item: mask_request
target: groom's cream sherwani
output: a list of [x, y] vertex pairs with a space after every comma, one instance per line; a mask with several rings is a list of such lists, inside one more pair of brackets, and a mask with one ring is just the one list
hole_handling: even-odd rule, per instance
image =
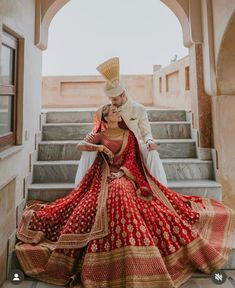
[[123, 119], [129, 128], [134, 133], [138, 140], [145, 143], [149, 140], [153, 140], [153, 137], [151, 132], [151, 128], [149, 123], [147, 114], [146, 110], [144, 106], [136, 102], [132, 99], [128, 98], [127, 102], [118, 108], [120, 112]]

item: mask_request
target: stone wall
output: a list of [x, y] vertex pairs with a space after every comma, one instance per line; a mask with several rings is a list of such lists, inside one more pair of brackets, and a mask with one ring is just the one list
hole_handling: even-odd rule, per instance
[[[108, 102], [107, 98], [103, 91], [105, 81], [102, 76], [94, 76], [44, 76], [42, 80], [42, 108], [61, 108], [92, 107], [96, 107]], [[153, 98], [152, 75], [123, 75], [122, 78], [128, 93], [132, 98], [145, 105], [151, 106], [153, 103]]]
[[173, 63], [168, 66], [163, 68], [162, 69], [160, 65], [156, 65], [154, 69], [153, 81], [154, 93], [153, 101], [154, 105], [156, 105], [174, 108], [185, 109], [191, 109], [191, 100], [190, 85], [194, 85], [189, 80], [190, 76], [189, 65], [189, 56], [185, 56], [185, 57]]
[[[42, 51], [34, 45], [35, 11], [35, 1], [29, 0], [0, 0], [0, 42], [2, 37], [2, 29], [4, 28], [18, 38], [20, 55], [19, 56], [18, 86], [17, 103], [17, 123], [16, 142], [14, 146], [7, 148], [0, 152], [0, 209], [1, 213], [0, 226], [0, 287], [6, 278], [7, 274], [7, 255], [11, 254], [13, 245], [9, 245], [9, 239], [13, 239], [17, 221], [21, 215], [27, 196], [27, 186], [31, 179], [32, 166], [36, 156], [36, 145], [35, 141], [40, 132], [41, 92]], [[1, 52], [1, 44], [0, 46], [0, 54]]]

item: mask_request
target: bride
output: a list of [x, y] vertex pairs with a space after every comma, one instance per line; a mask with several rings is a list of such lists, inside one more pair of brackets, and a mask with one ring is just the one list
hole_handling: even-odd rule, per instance
[[[99, 151], [95, 160], [78, 186], [73, 189], [68, 195], [51, 203], [45, 203], [33, 202], [26, 207], [17, 230], [18, 243], [16, 245], [16, 253], [23, 270], [27, 275], [45, 282], [73, 287], [178, 287], [188, 279], [196, 269], [209, 273], [223, 266], [228, 259], [232, 248], [232, 235], [235, 224], [235, 211], [216, 200], [195, 196], [180, 195], [164, 186], [148, 172], [141, 158], [137, 140], [132, 132], [126, 126], [115, 106], [105, 105], [100, 112], [100, 125], [97, 132], [88, 136], [77, 145], [81, 151]], [[105, 122], [108, 128], [103, 132], [101, 128]]]

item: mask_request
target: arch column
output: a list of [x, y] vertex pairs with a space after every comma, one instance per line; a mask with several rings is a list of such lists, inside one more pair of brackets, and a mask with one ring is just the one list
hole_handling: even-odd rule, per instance
[[48, 40], [48, 34], [49, 26], [53, 18], [56, 14], [64, 5], [70, 1], [71, 0], [36, 0], [35, 10], [35, 45], [42, 50], [44, 50], [47, 48]]
[[207, 152], [204, 157], [200, 152], [205, 148], [212, 148], [213, 144], [212, 116], [211, 107], [211, 96], [206, 93], [205, 88], [204, 82], [203, 61], [203, 53], [202, 44], [194, 44], [189, 48], [190, 62], [190, 83], [192, 83], [190, 87], [191, 88], [192, 102], [191, 100], [192, 105], [193, 119], [193, 128], [197, 129], [197, 139], [199, 150], [199, 154], [198, 157], [202, 159], [207, 159]]
[[234, 189], [235, 185], [235, 155], [234, 151], [235, 133], [235, 80], [234, 82], [235, 69], [235, 10], [232, 15], [227, 20], [227, 24], [222, 37], [218, 52], [218, 56], [216, 65], [217, 79], [217, 85], [218, 89], [216, 94], [212, 97], [213, 120], [214, 134], [214, 145], [218, 155], [218, 166], [217, 175], [218, 181], [223, 185], [223, 202], [234, 209], [235, 197]]

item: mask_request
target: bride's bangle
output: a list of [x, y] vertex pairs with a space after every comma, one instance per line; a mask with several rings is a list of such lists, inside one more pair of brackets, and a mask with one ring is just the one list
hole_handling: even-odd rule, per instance
[[98, 145], [98, 150], [99, 152], [103, 152], [104, 148], [104, 145]]

